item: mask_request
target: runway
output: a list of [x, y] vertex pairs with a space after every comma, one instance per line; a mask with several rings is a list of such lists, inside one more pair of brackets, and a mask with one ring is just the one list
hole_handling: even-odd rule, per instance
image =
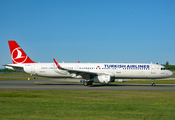
[[154, 87], [149, 84], [141, 84], [137, 85], [129, 84], [94, 84], [90, 86], [83, 86], [82, 83], [74, 83], [57, 81], [47, 80], [29, 80], [31, 81], [25, 80], [0, 80], [0, 90], [95, 90], [99, 91], [112, 90], [126, 90], [143, 91], [175, 91], [175, 85], [156, 84]]

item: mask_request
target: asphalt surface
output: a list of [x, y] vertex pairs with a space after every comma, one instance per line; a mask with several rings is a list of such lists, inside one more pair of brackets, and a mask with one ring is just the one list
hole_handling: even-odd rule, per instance
[[29, 80], [31, 81], [25, 80], [0, 80], [0, 90], [98, 90], [102, 91], [109, 90], [126, 90], [143, 91], [175, 91], [175, 85], [168, 85], [156, 84], [156, 86], [152, 86], [149, 84], [141, 84], [137, 85], [129, 84], [94, 84], [90, 86], [83, 86], [82, 83], [74, 83], [58, 81], [50, 80]]

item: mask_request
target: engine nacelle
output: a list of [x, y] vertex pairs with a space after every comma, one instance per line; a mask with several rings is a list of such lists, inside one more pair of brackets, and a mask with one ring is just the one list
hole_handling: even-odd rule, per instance
[[111, 81], [111, 76], [109, 75], [98, 75], [100, 76], [95, 76], [92, 80], [96, 83], [110, 83]]

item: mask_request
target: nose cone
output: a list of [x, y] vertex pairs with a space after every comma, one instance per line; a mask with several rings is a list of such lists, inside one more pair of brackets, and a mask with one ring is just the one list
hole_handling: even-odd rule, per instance
[[170, 76], [173, 76], [174, 74], [171, 70], [170, 72]]

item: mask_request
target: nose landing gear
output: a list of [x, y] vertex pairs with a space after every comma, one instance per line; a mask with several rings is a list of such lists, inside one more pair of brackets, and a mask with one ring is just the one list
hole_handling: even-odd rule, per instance
[[152, 84], [150, 85], [155, 86], [154, 79], [152, 79]]

